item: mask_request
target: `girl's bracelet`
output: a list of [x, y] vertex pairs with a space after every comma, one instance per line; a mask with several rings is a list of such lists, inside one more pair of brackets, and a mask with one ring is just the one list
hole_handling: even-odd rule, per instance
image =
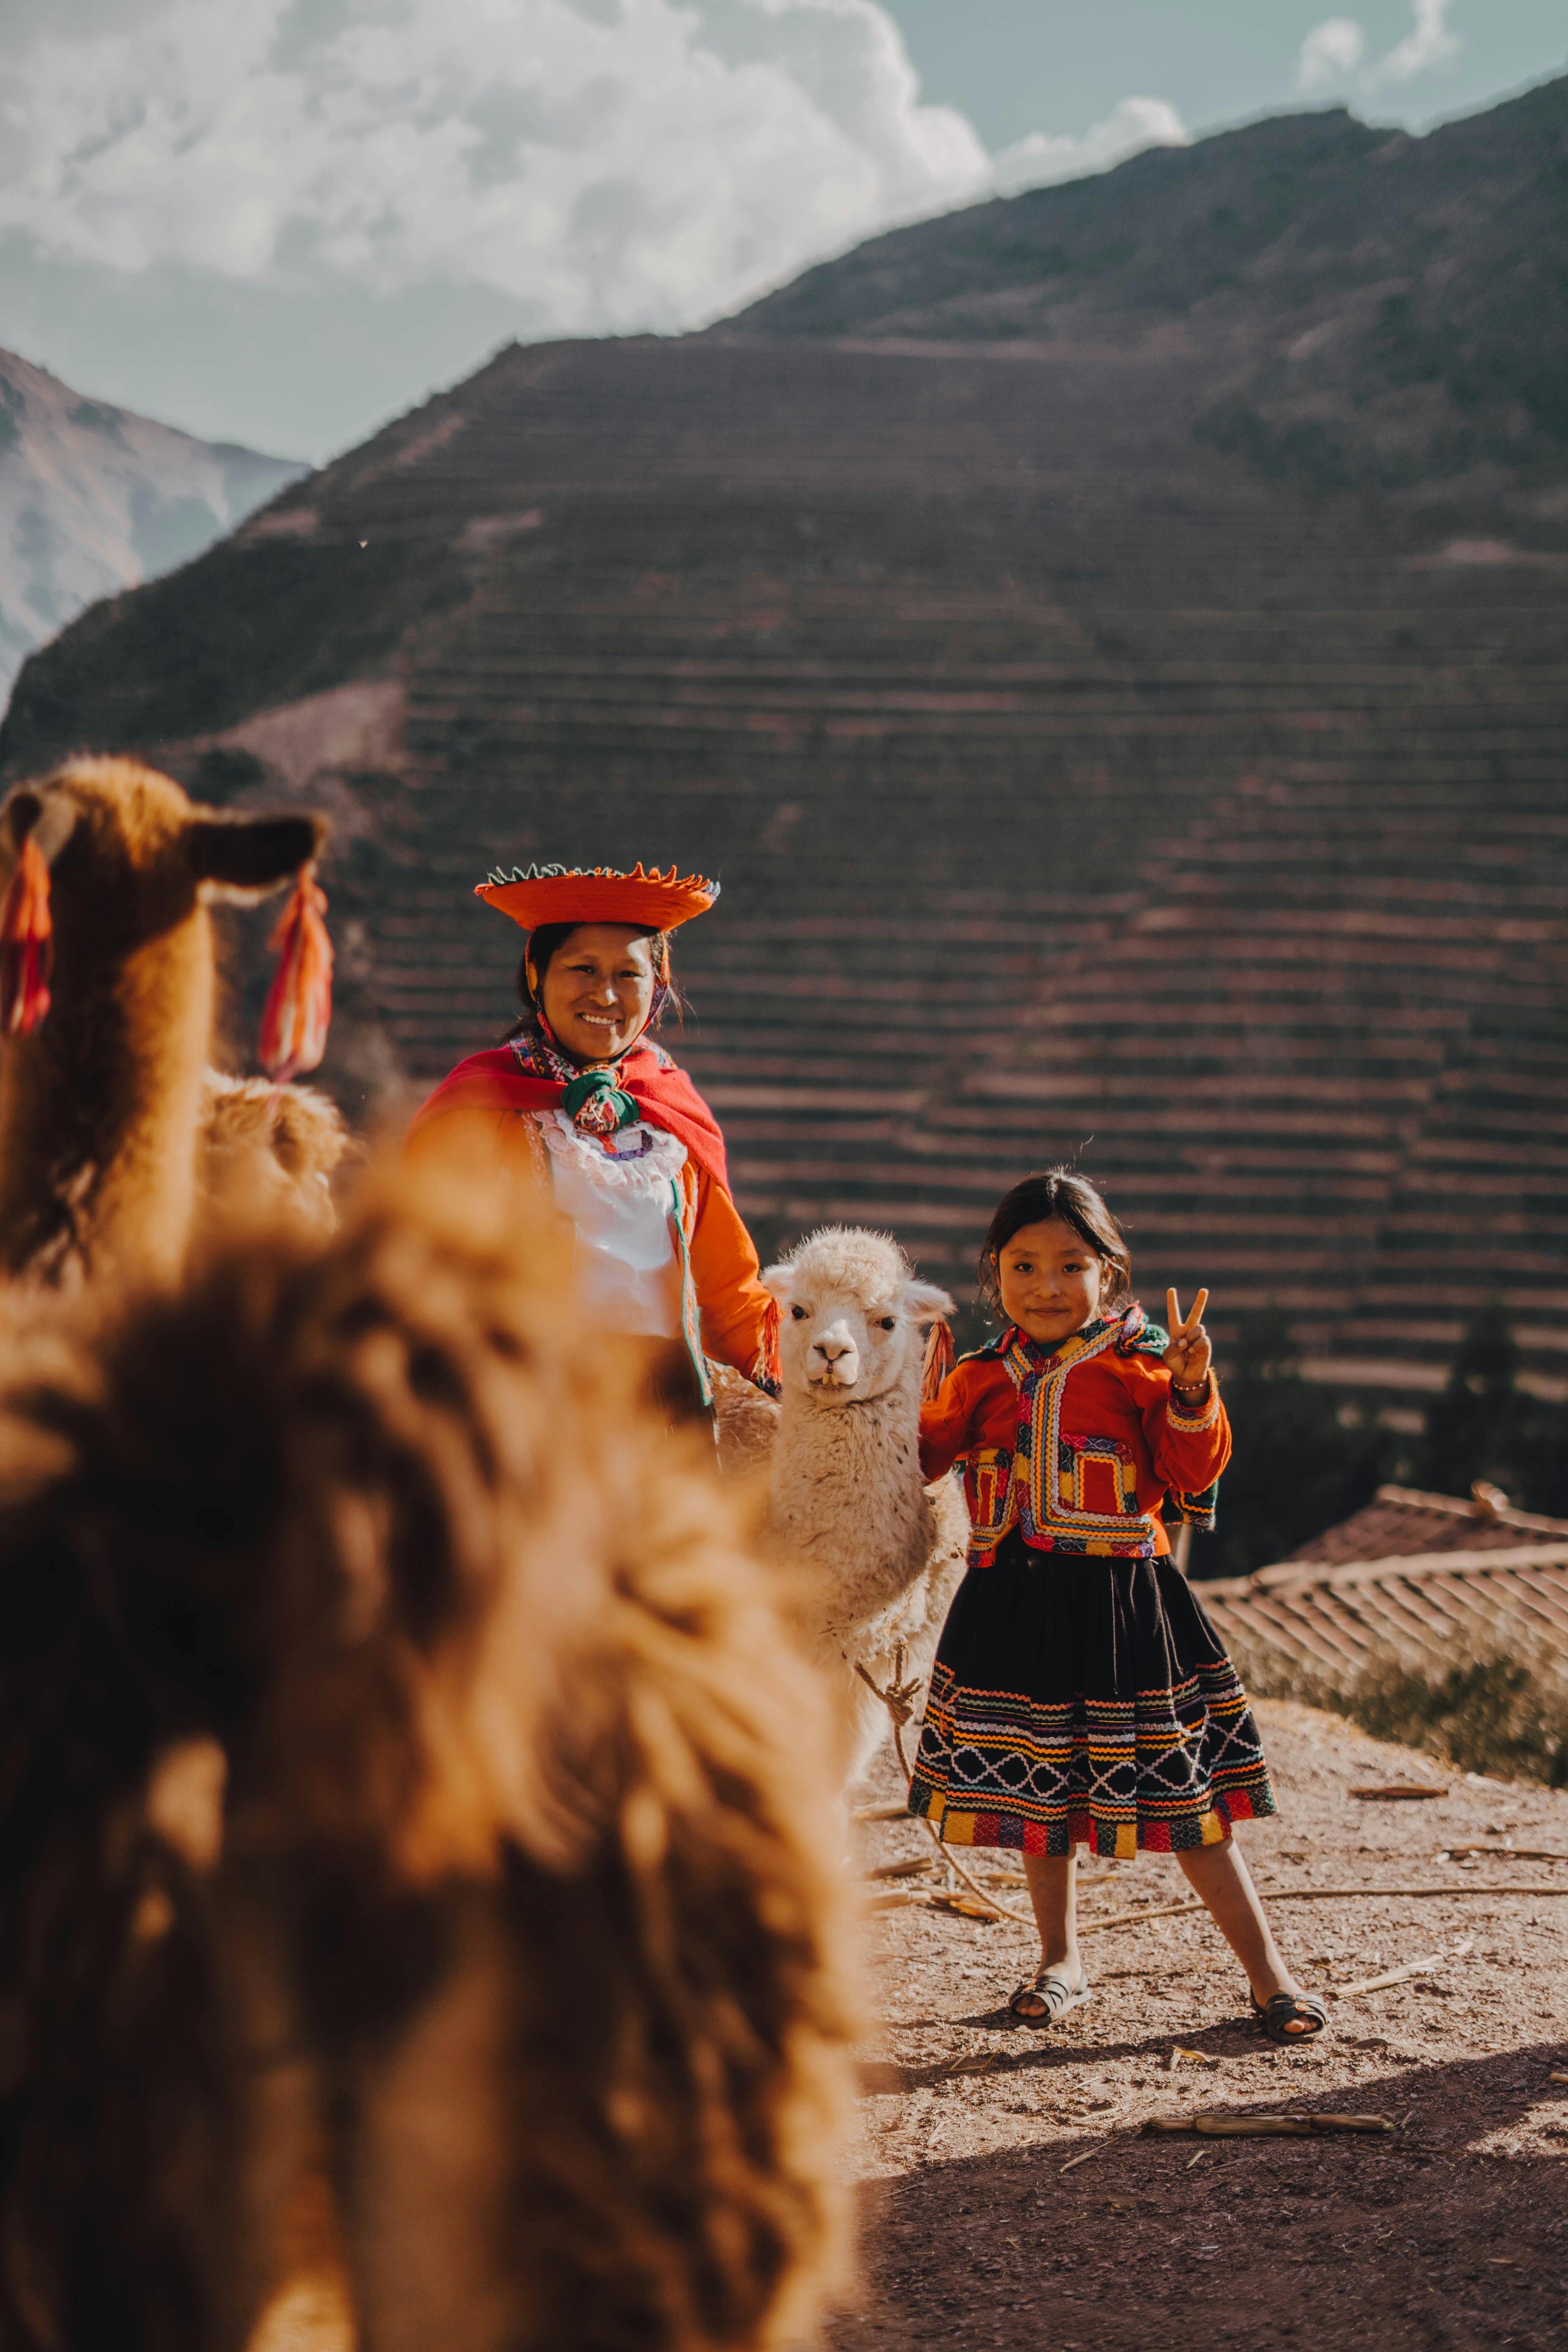
[[1202, 1381], [1194, 1385], [1172, 1382], [1173, 1392], [1180, 1398], [1196, 1400], [1204, 1398], [1207, 1393], [1211, 1383], [1212, 1374], [1206, 1371]]

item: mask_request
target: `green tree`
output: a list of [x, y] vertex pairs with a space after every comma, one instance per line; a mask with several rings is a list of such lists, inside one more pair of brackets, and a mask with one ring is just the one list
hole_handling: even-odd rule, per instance
[[1303, 1376], [1286, 1315], [1270, 1307], [1246, 1319], [1222, 1387], [1235, 1440], [1232, 1459], [1221, 1481], [1216, 1531], [1195, 1537], [1192, 1569], [1197, 1577], [1238, 1575], [1290, 1557], [1293, 1549], [1363, 1507], [1394, 1467], [1395, 1439], [1358, 1410], [1346, 1407], [1331, 1390]]
[[1500, 1486], [1516, 1507], [1546, 1516], [1568, 1517], [1568, 1411], [1562, 1402], [1539, 1402], [1520, 1388], [1518, 1348], [1505, 1307], [1496, 1302], [1482, 1308], [1468, 1326], [1442, 1391], [1432, 1402], [1414, 1473], [1421, 1484], [1439, 1492], [1464, 1495], [1478, 1478]]
[[1413, 1469], [1417, 1484], [1432, 1491], [1466, 1496], [1476, 1480], [1495, 1482], [1517, 1504], [1536, 1482], [1531, 1475], [1531, 1458], [1538, 1451], [1535, 1424], [1541, 1417], [1533, 1404], [1518, 1388], [1519, 1350], [1507, 1313], [1500, 1302], [1482, 1307], [1467, 1328], [1443, 1388], [1427, 1409], [1423, 1440]]

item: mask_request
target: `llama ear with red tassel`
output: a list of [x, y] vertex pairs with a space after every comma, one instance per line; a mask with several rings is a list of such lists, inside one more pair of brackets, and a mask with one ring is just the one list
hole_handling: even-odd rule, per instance
[[279, 960], [264, 1009], [258, 1045], [259, 1060], [266, 1074], [279, 1085], [318, 1066], [324, 1055], [331, 1018], [333, 951], [324, 919], [328, 899], [315, 880], [313, 861], [302, 866], [269, 942]]
[[0, 1034], [29, 1036], [40, 1026], [51, 1006], [49, 982], [53, 961], [53, 929], [48, 866], [31, 833], [22, 844], [0, 912]]
[[79, 813], [68, 794], [23, 788], [12, 794], [4, 810], [5, 827], [17, 845], [15, 868], [0, 906], [0, 1035], [30, 1036], [44, 1022], [51, 1007], [50, 979], [54, 953], [50, 869], [74, 831]]

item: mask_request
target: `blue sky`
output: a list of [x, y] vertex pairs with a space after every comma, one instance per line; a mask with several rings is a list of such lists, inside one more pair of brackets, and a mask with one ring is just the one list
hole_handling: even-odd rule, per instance
[[1560, 0], [0, 0], [0, 341], [89, 392], [216, 438], [320, 459], [474, 366], [501, 341], [699, 326], [890, 223], [1105, 166], [1130, 152], [1265, 113], [1344, 101], [1370, 119], [1425, 127], [1568, 67], [1568, 23]]
[[[1103, 116], [1133, 84], [1165, 97], [1198, 132], [1301, 103], [1295, 71], [1302, 44], [1313, 27], [1337, 16], [1361, 24], [1372, 59], [1387, 55], [1413, 27], [1408, 0], [1348, 0], [1343, 7], [1293, 5], [1293, 0], [1194, 0], [1187, 5], [1152, 5], [1147, 0], [885, 0], [929, 91], [963, 109], [989, 145], [1004, 146], [1042, 124], [1079, 131]], [[1475, 109], [1521, 85], [1568, 68], [1568, 12], [1559, 0], [1459, 0], [1445, 15], [1457, 50], [1407, 79], [1359, 92], [1349, 76], [1341, 89], [1367, 116], [1415, 127]]]

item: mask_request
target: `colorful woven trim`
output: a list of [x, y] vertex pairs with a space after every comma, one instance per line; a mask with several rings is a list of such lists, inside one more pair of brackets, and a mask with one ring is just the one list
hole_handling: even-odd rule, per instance
[[962, 1465], [965, 1501], [971, 1523], [967, 1562], [972, 1566], [989, 1565], [999, 1545], [1016, 1520], [1016, 1490], [1012, 1473], [1014, 1455], [1008, 1448], [981, 1448], [965, 1457]]
[[1019, 1395], [1018, 1437], [1012, 1482], [1017, 1492], [1016, 1514], [1025, 1542], [1034, 1549], [1123, 1558], [1152, 1558], [1156, 1550], [1154, 1517], [1136, 1509], [1136, 1465], [1127, 1449], [1110, 1439], [1062, 1431], [1062, 1396], [1071, 1371], [1105, 1352], [1148, 1352], [1150, 1326], [1135, 1303], [1113, 1318], [1096, 1318], [1054, 1350], [1046, 1350], [1014, 1326], [1004, 1337], [999, 1352]]
[[667, 931], [710, 909], [720, 895], [720, 883], [697, 875], [679, 877], [674, 865], [666, 872], [644, 868], [640, 862], [629, 872], [604, 867], [584, 869], [547, 864], [492, 871], [486, 881], [475, 887], [475, 895], [530, 931], [545, 922], [625, 923]]
[[1184, 1410], [1179, 1402], [1176, 1390], [1173, 1383], [1167, 1413], [1168, 1422], [1172, 1428], [1184, 1433], [1200, 1433], [1214, 1426], [1219, 1419], [1219, 1400], [1217, 1387], [1211, 1375], [1209, 1379], [1207, 1398], [1195, 1412]]
[[1177, 1853], [1223, 1842], [1236, 1821], [1271, 1815], [1277, 1806], [1257, 1724], [1232, 1661], [1223, 1654], [1164, 1687], [1140, 1691], [1135, 1696], [1043, 1703], [1018, 1693], [959, 1686], [941, 1658], [935, 1665], [909, 1800], [910, 1811], [926, 1817], [948, 1843], [1061, 1855], [1084, 1842], [1099, 1855], [1130, 1859], [1138, 1851]]

